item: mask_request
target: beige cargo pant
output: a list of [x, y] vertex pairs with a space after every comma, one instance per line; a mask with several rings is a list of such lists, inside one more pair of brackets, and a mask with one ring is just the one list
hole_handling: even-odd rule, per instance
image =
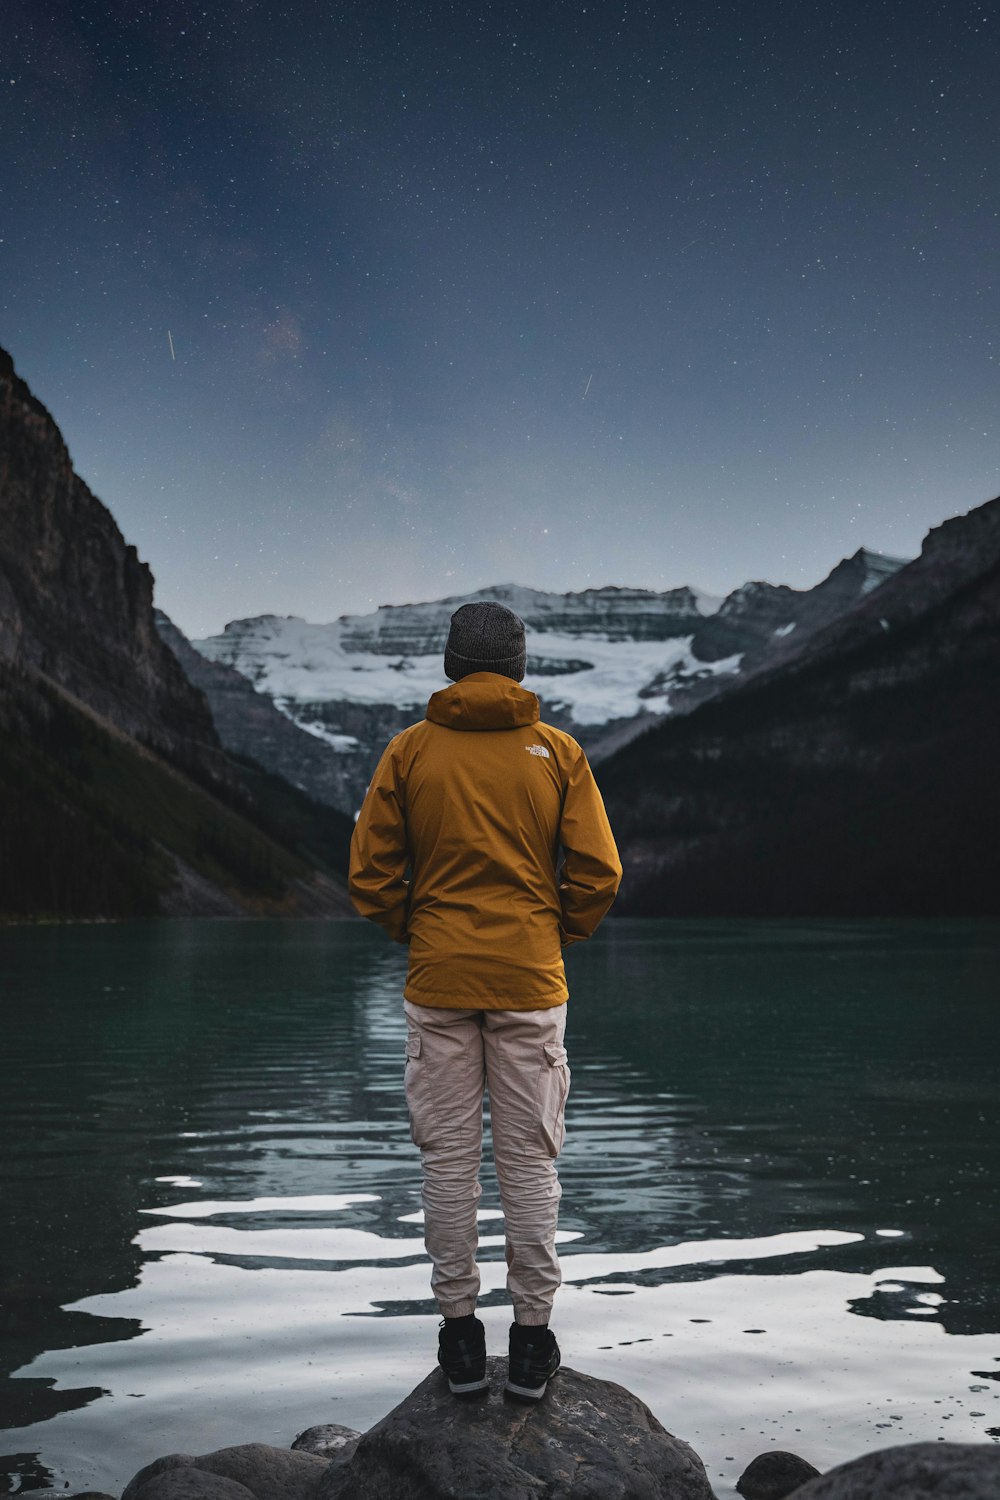
[[554, 1245], [561, 1188], [554, 1163], [564, 1140], [564, 1112], [571, 1079], [564, 1044], [566, 1004], [530, 1012], [433, 1008], [404, 1003], [407, 1025], [405, 1087], [413, 1141], [422, 1150], [425, 1245], [433, 1264], [431, 1285], [443, 1316], [463, 1316], [474, 1312], [479, 1290], [477, 1209], [482, 1148], [484, 1091], [488, 1088], [495, 1163], [505, 1224], [507, 1285], [518, 1324], [546, 1324], [562, 1274]]

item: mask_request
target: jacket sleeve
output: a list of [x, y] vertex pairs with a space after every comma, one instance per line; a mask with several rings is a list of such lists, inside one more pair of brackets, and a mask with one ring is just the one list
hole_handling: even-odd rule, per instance
[[408, 942], [407, 924], [408, 883], [404, 878], [408, 863], [404, 797], [395, 743], [391, 740], [378, 764], [357, 820], [352, 838], [349, 874], [349, 889], [352, 901], [359, 914], [377, 923], [398, 943]]
[[560, 829], [560, 841], [564, 854], [559, 887], [561, 907], [560, 936], [564, 946], [590, 937], [613, 902], [620, 884], [622, 868], [602, 798], [584, 752], [580, 749], [570, 772], [565, 791]]

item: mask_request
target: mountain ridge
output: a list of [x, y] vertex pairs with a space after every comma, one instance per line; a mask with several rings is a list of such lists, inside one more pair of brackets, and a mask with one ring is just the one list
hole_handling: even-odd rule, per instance
[[[683, 713], [732, 687], [740, 676], [779, 652], [783, 633], [808, 638], [902, 566], [901, 561], [861, 548], [810, 590], [753, 581], [719, 599], [685, 585], [663, 591], [609, 585], [561, 595], [505, 583], [435, 601], [379, 607], [365, 615], [347, 614], [324, 626], [294, 616], [260, 615], [229, 622], [221, 634], [189, 644], [207, 660], [236, 670], [296, 726], [327, 744], [341, 768], [317, 781], [311, 754], [298, 761], [287, 738], [269, 762], [315, 794], [349, 811], [357, 810], [385, 740], [421, 714], [431, 693], [444, 685], [443, 654], [452, 612], [473, 599], [496, 599], [519, 612], [527, 627], [528, 666], [524, 685], [538, 694], [544, 718], [577, 736], [595, 764], [663, 714]], [[245, 723], [234, 717], [234, 700], [195, 669], [196, 679], [208, 694], [227, 743], [244, 744], [261, 706], [244, 699]]]
[[603, 764], [600, 781], [628, 871], [618, 909], [626, 914], [769, 916], [1000, 915], [1000, 795], [995, 772], [1000, 759], [1000, 700], [992, 687], [1000, 667], [1000, 502], [998, 498], [934, 529], [917, 558], [797, 655], [770, 664], [683, 718], [664, 720]]
[[539, 693], [546, 718], [578, 736], [595, 762], [627, 868], [618, 910], [627, 914], [836, 915], [996, 915], [1000, 910], [1000, 696], [991, 690], [1000, 669], [1000, 497], [930, 530], [909, 562], [860, 547], [808, 591], [751, 579], [720, 600], [685, 586], [661, 592], [611, 585], [559, 595], [505, 583], [471, 594], [343, 616], [330, 627], [270, 614], [233, 622], [201, 652], [153, 604], [153, 574], [77, 474], [53, 419], [0, 353], [0, 820], [8, 858], [0, 864], [0, 915], [7, 919], [175, 914], [348, 916], [343, 879], [351, 822], [381, 748], [443, 684], [443, 649], [451, 613], [470, 598], [499, 597], [527, 617], [529, 686]]
[[110, 512], [75, 472], [64, 440], [50, 413], [17, 375], [10, 354], [0, 349], [0, 819], [5, 857], [0, 863], [0, 920], [22, 920], [172, 915], [352, 915], [343, 882], [350, 821], [223, 749], [206, 699], [161, 638], [153, 616], [153, 574], [124, 537]]

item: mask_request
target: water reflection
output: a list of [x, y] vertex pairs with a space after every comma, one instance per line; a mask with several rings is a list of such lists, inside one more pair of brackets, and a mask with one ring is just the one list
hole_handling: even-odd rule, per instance
[[[564, 1159], [559, 1329], [569, 1363], [624, 1382], [705, 1456], [720, 1497], [748, 1459], [774, 1439], [824, 1465], [891, 1437], [982, 1437], [1000, 1424], [993, 1228], [997, 1217], [997, 1147], [990, 1127], [997, 1087], [996, 929], [976, 924], [617, 923], [572, 960], [570, 1034], [573, 1082]], [[367, 1427], [432, 1363], [435, 1321], [419, 1230], [419, 1165], [406, 1128], [400, 1086], [402, 957], [362, 927], [152, 923], [147, 927], [0, 932], [0, 982], [14, 1002], [3, 1113], [8, 1140], [2, 1184], [13, 1209], [1, 1249], [10, 1377], [0, 1387], [7, 1419], [8, 1489], [117, 1488], [146, 1460], [171, 1448], [194, 1452], [253, 1438], [285, 1445], [304, 1426], [329, 1419]], [[483, 1201], [484, 1318], [499, 1349], [507, 1320], [498, 1193], [487, 1165]]]
[[[907, 1323], [845, 1318], [845, 1309], [896, 1296], [899, 1314], [934, 1313], [926, 1298], [942, 1296], [943, 1280], [931, 1266], [897, 1265], [869, 1274], [793, 1268], [793, 1258], [811, 1263], [824, 1248], [861, 1237], [830, 1234], [776, 1236], [775, 1241], [695, 1243], [654, 1249], [640, 1258], [644, 1267], [697, 1266], [705, 1253], [715, 1275], [648, 1286], [627, 1273], [630, 1256], [577, 1253], [566, 1258], [567, 1281], [560, 1294], [559, 1328], [574, 1365], [626, 1384], [703, 1454], [722, 1497], [747, 1461], [774, 1439], [806, 1451], [823, 1467], [879, 1439], [890, 1428], [900, 1441], [940, 1436], [972, 1441], [997, 1422], [997, 1396], [972, 1374], [996, 1355], [996, 1339], [968, 1336], [940, 1340], [924, 1320]], [[165, 1225], [172, 1248], [151, 1255], [135, 1288], [84, 1300], [79, 1309], [99, 1316], [113, 1307], [141, 1321], [143, 1338], [40, 1357], [34, 1368], [71, 1381], [98, 1381], [108, 1398], [48, 1423], [46, 1458], [56, 1472], [113, 1488], [152, 1454], [172, 1449], [197, 1452], [253, 1438], [285, 1445], [305, 1425], [330, 1419], [363, 1427], [391, 1406], [431, 1363], [435, 1319], [427, 1302], [427, 1268], [412, 1237], [382, 1239], [330, 1227], [331, 1241], [316, 1243], [309, 1229], [278, 1231], [275, 1245], [251, 1228], [242, 1254], [221, 1253], [212, 1226], [202, 1218]], [[501, 1297], [504, 1267], [496, 1261], [484, 1265], [484, 1318], [493, 1348], [503, 1347], [509, 1313]], [[732, 1273], [731, 1265], [760, 1261], [764, 1273]], [[124, 1433], [122, 1404], [142, 1396], [130, 1411]], [[369, 1258], [356, 1257], [366, 1239]]]

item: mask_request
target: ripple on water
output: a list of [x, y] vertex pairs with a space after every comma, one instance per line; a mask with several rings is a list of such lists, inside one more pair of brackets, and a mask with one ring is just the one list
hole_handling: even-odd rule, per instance
[[[46, 1462], [78, 1473], [80, 1453], [94, 1455], [91, 1482], [122, 1486], [143, 1451], [199, 1451], [247, 1439], [249, 1414], [255, 1439], [284, 1444], [306, 1424], [331, 1419], [364, 1428], [383, 1414], [432, 1362], [436, 1316], [428, 1299], [428, 1268], [418, 1235], [419, 1211], [405, 1215], [407, 1233], [375, 1234], [349, 1222], [354, 1213], [378, 1203], [378, 1194], [320, 1194], [252, 1199], [189, 1198], [142, 1212], [167, 1222], [143, 1227], [135, 1239], [145, 1258], [138, 1283], [124, 1291], [83, 1299], [75, 1308], [92, 1316], [138, 1319], [142, 1337], [40, 1356], [30, 1375], [103, 1390], [105, 1398], [46, 1423]], [[941, 1386], [971, 1390], [968, 1373], [986, 1362], [997, 1341], [981, 1335], [941, 1341], [927, 1325], [844, 1315], [888, 1297], [905, 1297], [911, 1312], [940, 1305], [942, 1278], [932, 1267], [898, 1266], [861, 1274], [821, 1269], [827, 1251], [877, 1243], [875, 1236], [830, 1230], [655, 1246], [644, 1252], [596, 1253], [573, 1238], [559, 1298], [559, 1330], [567, 1362], [628, 1385], [713, 1465], [731, 1476], [777, 1435], [824, 1468], [850, 1455], [891, 1423], [895, 1441], [925, 1438], [931, 1430], [961, 1440], [983, 1439], [986, 1394], [981, 1380], [972, 1405], [958, 1397], [941, 1405]], [[509, 1319], [502, 1260], [485, 1257], [481, 1312], [494, 1348], [502, 1345]], [[630, 1276], [702, 1266], [712, 1276], [647, 1284]], [[130, 1441], [122, 1447], [119, 1397], [143, 1398], [129, 1415]], [[742, 1270], [750, 1262], [780, 1262], [780, 1274]], [[486, 1233], [482, 1245], [499, 1253], [503, 1236]], [[498, 1210], [484, 1210], [485, 1227], [498, 1222]]]
[[[997, 1271], [989, 1258], [1000, 1208], [995, 1106], [1000, 1014], [995, 1004], [996, 936], [973, 924], [624, 923], [608, 924], [582, 958], [571, 950], [569, 1142], [561, 1161], [563, 1284], [556, 1319], [567, 1362], [627, 1385], [703, 1454], [720, 1498], [752, 1456], [771, 1445], [795, 1448], [821, 1467], [883, 1442], [942, 1437], [982, 1440], [1000, 1431]], [[114, 1490], [154, 1455], [259, 1439], [284, 1445], [307, 1424], [332, 1420], [364, 1428], [381, 1415], [432, 1365], [437, 1324], [420, 1237], [419, 1165], [402, 1110], [401, 958], [363, 928], [219, 923], [0, 935], [5, 982], [21, 999], [6, 1034], [9, 1087], [0, 1097], [4, 1126], [18, 1149], [0, 1165], [15, 1223], [4, 1247], [22, 1362], [5, 1393], [29, 1391], [39, 1418], [7, 1433], [19, 1486]], [[502, 1349], [508, 1318], [496, 1177], [487, 1157], [483, 1175], [483, 1313], [493, 1349]]]

